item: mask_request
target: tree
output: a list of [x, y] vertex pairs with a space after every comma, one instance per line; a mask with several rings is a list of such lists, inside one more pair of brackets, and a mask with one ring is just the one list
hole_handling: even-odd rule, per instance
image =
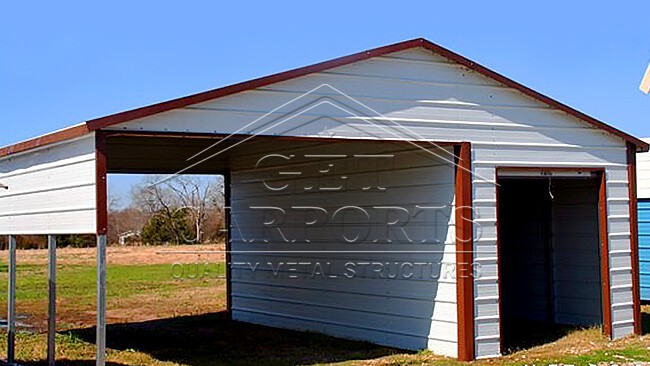
[[155, 214], [143, 225], [140, 236], [144, 244], [158, 244], [163, 243], [167, 244], [171, 243], [176, 244], [181, 244], [185, 242], [187, 237], [192, 237], [193, 233], [193, 229], [188, 218], [187, 212], [179, 209], [172, 214], [173, 225], [169, 225], [166, 217], [164, 213]]
[[[133, 203], [141, 210], [149, 214], [150, 218], [145, 226], [147, 233], [147, 242], [157, 241], [179, 243], [200, 243], [204, 241], [206, 232], [214, 234], [214, 230], [206, 227], [208, 223], [214, 223], [214, 217], [223, 218], [223, 179], [219, 177], [178, 176], [170, 179], [164, 179], [158, 176], [149, 176], [139, 185], [132, 189]], [[144, 240], [145, 232], [144, 227], [142, 235]], [[151, 230], [161, 231], [156, 234]]]
[[81, 248], [94, 247], [96, 244], [96, 240], [95, 235], [89, 234], [91, 235], [86, 234], [82, 235], [72, 234], [74, 235], [58, 235], [56, 239], [57, 241], [57, 247], [68, 247]]

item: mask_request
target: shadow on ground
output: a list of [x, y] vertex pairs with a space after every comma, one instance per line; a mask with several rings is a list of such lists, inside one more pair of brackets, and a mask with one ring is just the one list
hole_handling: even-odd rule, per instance
[[573, 332], [585, 328], [580, 326], [564, 325], [551, 323], [522, 320], [506, 322], [503, 328], [503, 340], [504, 354], [508, 354], [546, 344], [557, 340]]
[[[283, 330], [229, 320], [227, 312], [162, 319], [138, 323], [112, 324], [107, 327], [107, 347], [119, 350], [134, 350], [146, 353], [161, 361], [170, 361], [190, 365], [257, 365], [261, 364], [282, 365], [311, 364], [375, 358], [397, 353], [404, 353], [404, 351], [375, 345], [369, 343], [344, 340], [312, 333]], [[95, 327], [68, 331], [73, 335], [88, 342], [95, 342]]]
[[642, 307], [641, 317], [642, 321], [642, 334], [645, 335], [650, 333], [650, 306], [646, 305], [645, 303]]
[[[96, 365], [96, 361], [94, 359], [90, 360], [72, 360], [60, 359], [62, 360], [56, 359], [56, 365], [61, 366], [91, 366]], [[40, 366], [47, 365], [47, 361], [20, 361], [19, 365], [24, 366]], [[120, 363], [110, 362], [106, 362], [106, 366], [129, 366]]]

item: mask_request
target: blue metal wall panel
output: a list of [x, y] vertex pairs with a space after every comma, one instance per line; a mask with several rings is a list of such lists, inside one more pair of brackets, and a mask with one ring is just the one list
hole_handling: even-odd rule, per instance
[[641, 299], [645, 301], [650, 301], [650, 199], [638, 200], [639, 246], [639, 259], [640, 263], [639, 267], [640, 273]]

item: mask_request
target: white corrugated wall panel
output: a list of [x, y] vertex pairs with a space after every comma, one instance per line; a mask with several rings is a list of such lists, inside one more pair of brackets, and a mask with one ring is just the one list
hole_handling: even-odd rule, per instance
[[[114, 129], [163, 131], [235, 133], [253, 133], [276, 135], [373, 139], [426, 139], [438, 141], [468, 141], [472, 143], [474, 178], [473, 195], [474, 207], [483, 220], [476, 224], [475, 255], [485, 257], [485, 273], [493, 274], [496, 261], [488, 259], [496, 256], [496, 229], [494, 173], [495, 166], [584, 167], [603, 167], [607, 169], [608, 198], [608, 212], [623, 216], [628, 203], [625, 142], [621, 139], [530, 98], [512, 89], [424, 50], [414, 49], [368, 60], [168, 112], [119, 125]], [[496, 356], [499, 352], [498, 309], [498, 277], [486, 274], [475, 281], [475, 308], [477, 316], [476, 337], [476, 356], [481, 357]], [[630, 249], [629, 224], [612, 217], [609, 221], [610, 238], [619, 249]], [[612, 258], [611, 280], [624, 285], [631, 285], [631, 275], [618, 258]], [[613, 313], [615, 337], [622, 336], [630, 332], [628, 312], [618, 311]], [[612, 293], [612, 304], [622, 304], [631, 294], [631, 289], [623, 288]], [[642, 180], [645, 174], [640, 168], [639, 175]]]
[[94, 133], [83, 138], [50, 146], [36, 151], [0, 159], [0, 182], [8, 186], [9, 190], [0, 190], [0, 234], [39, 234], [96, 233], [95, 148]]
[[[650, 198], [650, 153], [641, 153], [636, 155], [637, 161], [637, 197], [640, 199], [646, 199]], [[650, 138], [645, 138], [643, 141], [650, 142]]]
[[600, 255], [598, 221], [598, 191], [597, 182], [593, 181], [556, 182], [553, 201], [553, 231], [551, 252], [553, 256], [552, 278], [554, 282], [554, 312], [555, 320], [561, 324], [573, 324], [590, 325], [599, 324], [602, 320], [602, 303], [600, 273]]
[[[438, 353], [453, 356], [457, 354], [456, 280], [448, 269], [455, 264], [453, 215], [454, 189], [454, 167], [449, 163], [406, 143], [393, 144], [378, 142], [350, 143], [281, 148], [282, 154], [296, 157], [292, 160], [276, 159], [257, 169], [251, 169], [273, 144], [244, 147], [231, 158], [232, 204], [232, 306], [234, 318], [266, 325], [315, 331], [347, 338], [372, 341], [380, 344], [411, 349], [429, 348]], [[333, 224], [333, 213], [341, 207], [363, 207], [369, 214], [368, 236], [349, 244], [332, 233], [341, 230], [354, 230], [365, 225], [356, 226], [348, 220], [341, 227]], [[335, 184], [329, 176], [327, 181], [321, 180], [319, 170], [327, 166], [346, 178], [346, 186], [339, 190], [303, 190], [314, 184], [321, 187]], [[328, 224], [305, 230], [306, 212], [295, 207], [319, 207], [328, 211]], [[382, 223], [393, 220], [382, 207], [403, 207], [409, 211], [406, 224], [390, 232]], [[283, 209], [281, 231], [271, 231], [262, 223], [271, 219], [255, 207], [275, 207]], [[358, 161], [369, 154], [392, 155], [390, 167], [383, 167]], [[261, 178], [269, 185], [280, 187], [286, 181], [295, 184], [286, 192], [265, 190]], [[334, 154], [339, 155], [323, 162], [299, 158], [313, 155]], [[424, 207], [441, 207], [430, 215], [415, 215], [417, 205]], [[284, 180], [278, 172], [301, 172], [299, 179]], [[378, 184], [386, 190], [363, 191], [362, 186]], [[326, 273], [314, 275], [317, 262]], [[449, 155], [450, 150], [435, 150], [439, 154]]]

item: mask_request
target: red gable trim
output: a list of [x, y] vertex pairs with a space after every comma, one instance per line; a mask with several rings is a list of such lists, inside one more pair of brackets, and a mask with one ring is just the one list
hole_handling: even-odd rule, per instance
[[0, 148], [0, 157], [2, 157], [37, 148], [39, 147], [73, 139], [87, 134], [91, 132], [86, 124], [74, 126], [55, 132], [25, 141], [6, 147]]
[[212, 90], [128, 111], [88, 121], [89, 126], [92, 130], [103, 128], [128, 121], [175, 109], [250, 90], [270, 85], [276, 83], [346, 65], [371, 58], [421, 46], [425, 43], [433, 44], [422, 39], [416, 39], [382, 47], [295, 69]]
[[[87, 132], [93, 131], [136, 119], [145, 117], [245, 91], [345, 65], [375, 57], [409, 49], [419, 47], [429, 50], [521, 92], [543, 103], [561, 110], [573, 116], [619, 137], [636, 146], [637, 151], [648, 151], [650, 146], [643, 141], [553, 99], [539, 93], [525, 86], [449, 50], [424, 39], [414, 39], [346, 56], [323, 62], [220, 88], [143, 107], [87, 121], [86, 124]], [[46, 144], [50, 140], [60, 141], [74, 129], [78, 132], [78, 126], [43, 137], [0, 149], [0, 157], [26, 150]]]

